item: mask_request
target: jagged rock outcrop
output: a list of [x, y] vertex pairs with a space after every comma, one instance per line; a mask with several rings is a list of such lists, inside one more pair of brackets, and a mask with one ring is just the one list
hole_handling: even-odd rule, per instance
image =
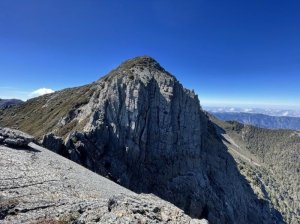
[[25, 147], [31, 142], [35, 139], [31, 136], [18, 130], [14, 130], [9, 128], [1, 128], [0, 126], [0, 144], [5, 144], [12, 147]]
[[46, 149], [31, 143], [31, 147], [15, 149], [0, 145], [0, 223], [7, 224], [30, 223], [49, 223], [53, 224], [70, 223], [141, 223], [176, 223], [207, 224], [206, 220], [201, 220], [193, 219], [183, 213], [184, 212], [173, 205], [153, 195], [137, 194], [122, 187], [86, 169], [79, 165], [56, 154]]
[[[53, 143], [56, 152], [62, 138], [65, 145], [60, 149], [66, 157], [136, 192], [153, 193], [173, 203], [184, 210], [188, 214], [194, 217], [207, 219], [212, 223], [282, 223], [282, 217], [268, 201], [258, 199], [244, 177], [239, 173], [236, 164], [217, 134], [213, 125], [202, 110], [198, 98], [194, 92], [183, 88], [176, 78], [163, 69], [154, 59], [147, 57], [139, 57], [125, 62], [115, 70], [96, 82], [82, 87], [60, 91], [34, 99], [24, 104], [17, 110], [0, 111], [0, 125], [15, 126], [40, 138], [51, 131], [55, 135], [49, 135], [44, 138], [44, 144], [49, 146]], [[13, 114], [13, 120], [8, 115]], [[41, 115], [40, 119], [33, 118]]]

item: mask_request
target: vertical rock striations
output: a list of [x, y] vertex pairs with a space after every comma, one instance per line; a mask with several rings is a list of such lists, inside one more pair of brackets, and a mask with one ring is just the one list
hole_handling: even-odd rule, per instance
[[[206, 130], [206, 119], [201, 111], [198, 100], [194, 93], [184, 89], [175, 78], [167, 73], [151, 58], [139, 58], [125, 63], [110, 75], [98, 82], [99, 89], [93, 101], [98, 102], [92, 105], [92, 114], [89, 122], [85, 127], [83, 132], [76, 132], [67, 139], [67, 147], [72, 150], [70, 157], [85, 164], [91, 169], [106, 175], [111, 175], [121, 184], [137, 191], [161, 191], [166, 182], [179, 173], [185, 173], [201, 166], [198, 160], [201, 156], [202, 137]], [[155, 178], [145, 178], [155, 174]]]

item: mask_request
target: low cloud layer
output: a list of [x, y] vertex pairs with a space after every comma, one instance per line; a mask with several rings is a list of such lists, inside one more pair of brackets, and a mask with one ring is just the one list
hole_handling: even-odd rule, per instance
[[32, 97], [35, 97], [51, 93], [55, 92], [54, 91], [54, 90], [46, 88], [41, 88], [39, 89], [38, 89], [30, 93], [31, 98]]

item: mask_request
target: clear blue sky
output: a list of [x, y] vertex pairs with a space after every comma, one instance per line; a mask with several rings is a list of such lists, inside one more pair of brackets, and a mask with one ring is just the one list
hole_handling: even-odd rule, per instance
[[160, 64], [176, 76], [186, 88], [195, 89], [204, 104], [215, 103], [234, 103], [294, 105], [300, 105], [300, 1], [266, 0], [192, 0], [186, 1], [178, 0], [36, 0], [0, 0], [0, 97], [11, 97], [28, 98], [30, 92], [40, 88], [47, 88], [58, 90], [67, 87], [82, 85], [94, 81], [126, 59], [140, 55], [150, 55], [160, 62]]

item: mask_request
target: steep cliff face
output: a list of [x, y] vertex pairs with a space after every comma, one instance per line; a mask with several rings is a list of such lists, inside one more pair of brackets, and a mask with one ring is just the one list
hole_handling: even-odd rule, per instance
[[[203, 141], [202, 136], [207, 132], [207, 120], [201, 111], [197, 97], [191, 92], [183, 88], [174, 77], [165, 72], [153, 59], [145, 58], [138, 60], [128, 61], [107, 77], [98, 81], [98, 90], [92, 99], [90, 119], [83, 132], [73, 133], [67, 140], [67, 149], [73, 149], [70, 155], [72, 159], [85, 164], [97, 172], [113, 176], [121, 184], [139, 191], [161, 191], [166, 184], [160, 184], [167, 181], [179, 172], [185, 173], [201, 166], [198, 159], [203, 154], [201, 150]], [[156, 174], [155, 180], [143, 178], [152, 174]]]
[[[176, 78], [163, 69], [154, 59], [147, 57], [140, 57], [127, 61], [103, 78], [88, 86], [67, 90], [71, 98], [68, 103], [62, 102], [64, 110], [58, 110], [55, 106], [62, 98], [67, 98], [64, 91], [48, 95], [31, 101], [31, 105], [37, 105], [30, 111], [25, 104], [24, 110], [40, 114], [47, 111], [46, 119], [52, 116], [56, 123], [51, 122], [51, 126], [45, 124], [42, 132], [35, 127], [26, 131], [39, 137], [48, 132], [54, 133], [44, 137], [44, 143], [47, 147], [128, 188], [137, 192], [153, 193], [173, 203], [183, 209], [192, 216], [199, 218], [206, 218], [212, 223], [281, 223], [281, 215], [275, 210], [270, 203], [258, 199], [244, 178], [239, 173], [234, 161], [215, 131], [214, 127], [201, 109], [197, 96], [191, 91], [184, 89]], [[23, 113], [19, 110], [12, 110], [1, 113], [0, 118], [0, 125], [4, 126], [9, 125], [24, 127], [23, 121], [17, 118]], [[84, 98], [84, 103], [76, 104], [76, 98]], [[32, 118], [31, 113], [27, 113], [27, 119], [38, 122]], [[13, 113], [14, 121], [8, 118], [9, 113]], [[29, 132], [36, 129], [36, 133]]]

